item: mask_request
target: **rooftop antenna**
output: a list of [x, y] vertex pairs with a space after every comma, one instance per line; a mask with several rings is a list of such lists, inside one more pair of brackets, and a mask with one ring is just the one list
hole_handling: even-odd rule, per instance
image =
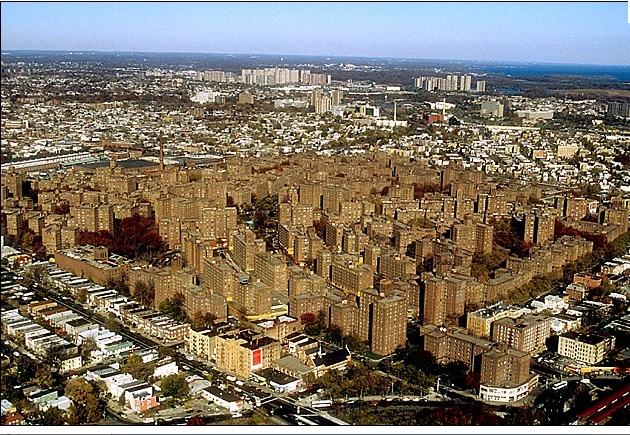
[[163, 133], [161, 129], [160, 132], [160, 138], [159, 136], [160, 144], [160, 170], [163, 171], [164, 171], [164, 162], [163, 143]]

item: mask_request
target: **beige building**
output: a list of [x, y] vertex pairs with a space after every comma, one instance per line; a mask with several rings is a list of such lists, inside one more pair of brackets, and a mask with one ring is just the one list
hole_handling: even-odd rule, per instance
[[203, 285], [208, 287], [213, 294], [219, 294], [225, 297], [228, 302], [232, 301], [234, 297], [234, 290], [236, 285], [234, 273], [236, 272], [225, 260], [215, 257], [204, 260], [204, 267], [202, 279]]
[[467, 364], [470, 371], [477, 371], [480, 369], [479, 356], [493, 349], [494, 345], [492, 342], [480, 339], [467, 334], [460, 328], [454, 328], [448, 329], [444, 327], [438, 327], [434, 325], [427, 325], [422, 327], [421, 332], [424, 336], [424, 350], [430, 351], [439, 363], [447, 363], [453, 361], [461, 361]]
[[264, 337], [249, 330], [245, 330], [237, 333], [230, 333], [217, 336], [216, 341], [216, 364], [219, 369], [229, 371], [234, 373], [240, 377], [247, 378], [253, 371], [269, 367], [281, 357], [281, 346], [280, 342], [269, 337]]
[[406, 256], [383, 254], [380, 258], [380, 264], [379, 271], [382, 276], [387, 279], [391, 279], [403, 277], [409, 275], [415, 274], [416, 270], [415, 261], [411, 258]]
[[558, 350], [559, 355], [565, 356], [584, 363], [591, 364], [599, 364], [605, 357], [607, 352], [615, 348], [615, 340], [614, 336], [590, 335], [583, 335], [573, 332], [569, 332], [559, 337]]
[[425, 286], [423, 311], [424, 315], [423, 324], [444, 325], [448, 323], [457, 323], [459, 317], [464, 315], [467, 296], [467, 290], [468, 284], [466, 280], [458, 278], [454, 276], [447, 276], [443, 278], [439, 278], [430, 273], [422, 273], [422, 280]]
[[515, 349], [526, 352], [533, 352], [537, 350], [546, 348], [546, 341], [549, 337], [551, 332], [551, 318], [545, 316], [525, 315], [518, 318], [506, 317], [495, 322], [493, 328], [492, 339], [497, 342], [506, 344]]
[[504, 351], [494, 350], [483, 354], [481, 360], [481, 374], [480, 381], [485, 384], [498, 385], [507, 383], [521, 384], [529, 379], [531, 358], [530, 353], [513, 349], [505, 349]]
[[238, 234], [234, 236], [233, 260], [243, 271], [250, 272], [254, 270], [254, 262], [256, 253], [265, 252], [265, 244], [264, 240], [256, 239], [255, 233], [248, 229], [242, 234]]
[[524, 311], [521, 307], [507, 305], [502, 302], [471, 312], [467, 312], [467, 320], [466, 327], [470, 334], [480, 338], [489, 338], [491, 334], [492, 323], [507, 317], [512, 318], [520, 317]]
[[236, 288], [234, 298], [234, 306], [243, 317], [250, 318], [255, 318], [264, 315], [271, 314], [271, 298], [272, 288], [261, 281], [256, 282], [240, 283], [236, 284]]
[[217, 334], [211, 330], [195, 331], [190, 327], [186, 341], [187, 351], [196, 356], [207, 360], [216, 359], [216, 351]]
[[105, 285], [111, 280], [115, 281], [124, 280], [130, 269], [132, 261], [124, 257], [114, 254], [109, 254], [107, 247], [96, 247], [89, 245], [82, 245], [72, 249], [56, 251], [55, 258], [56, 263], [59, 268], [70, 272], [78, 276], [89, 279], [98, 284]]
[[371, 288], [373, 287], [373, 275], [371, 270], [368, 266], [340, 261], [333, 261], [331, 269], [331, 281], [336, 285], [346, 291], [357, 295], [361, 290]]
[[371, 351], [376, 354], [381, 355], [387, 355], [394, 352], [399, 347], [404, 347], [406, 343], [407, 321], [407, 304], [404, 298], [399, 296], [395, 296], [388, 298], [383, 298], [375, 302], [373, 306]]
[[267, 252], [260, 252], [255, 254], [254, 265], [254, 276], [258, 278], [264, 283], [270, 286], [273, 291], [284, 292], [288, 291], [288, 285], [287, 266], [282, 257], [283, 256], [273, 255]]

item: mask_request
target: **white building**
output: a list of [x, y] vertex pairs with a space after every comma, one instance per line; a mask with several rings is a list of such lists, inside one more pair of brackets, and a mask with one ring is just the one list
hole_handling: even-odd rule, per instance
[[479, 395], [482, 400], [492, 402], [502, 402], [506, 403], [510, 402], [514, 402], [524, 398], [538, 385], [538, 376], [534, 376], [532, 379], [520, 385], [511, 386], [511, 385], [500, 386], [484, 385], [480, 385], [480, 390]]
[[233, 394], [229, 393], [214, 386], [210, 386], [203, 389], [201, 393], [203, 397], [207, 400], [227, 409], [232, 413], [237, 413], [241, 409], [243, 404], [243, 400]]
[[163, 360], [157, 362], [153, 375], [155, 377], [159, 378], [179, 373], [177, 362], [168, 357]]
[[581, 335], [574, 332], [570, 332], [559, 337], [558, 350], [558, 354], [588, 364], [596, 364], [602, 361], [605, 357], [606, 353], [614, 348], [615, 342], [614, 336], [609, 336], [605, 337], [600, 335]]

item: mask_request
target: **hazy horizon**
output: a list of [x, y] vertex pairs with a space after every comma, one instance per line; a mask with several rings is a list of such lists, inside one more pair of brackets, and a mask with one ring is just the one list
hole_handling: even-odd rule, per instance
[[180, 3], [152, 2], [69, 3], [65, 2], [10, 3], [2, 2], [2, 51], [55, 51], [187, 53], [254, 55], [345, 57], [543, 63], [623, 66], [630, 65], [630, 48], [622, 42], [630, 40], [626, 2], [553, 3], [467, 2], [462, 3], [440, 2], [429, 3], [395, 2], [256, 2], [210, 3], [202, 2]]

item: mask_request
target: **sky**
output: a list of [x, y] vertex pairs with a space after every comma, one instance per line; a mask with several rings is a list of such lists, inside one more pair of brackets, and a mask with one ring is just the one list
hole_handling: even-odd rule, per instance
[[180, 52], [347, 56], [542, 62], [611, 65], [630, 65], [630, 30], [628, 2], [557, 2], [553, 3], [477, 2], [254, 2], [103, 2], [1, 2], [1, 50], [133, 51], [138, 52]]

